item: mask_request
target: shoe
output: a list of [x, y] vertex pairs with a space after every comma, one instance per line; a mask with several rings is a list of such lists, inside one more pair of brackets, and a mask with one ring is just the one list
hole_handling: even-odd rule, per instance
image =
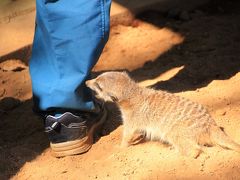
[[55, 117], [51, 115], [48, 115], [45, 120], [45, 131], [48, 135], [53, 156], [57, 157], [61, 157], [73, 155], [80, 154], [87, 152], [91, 147], [93, 143], [93, 138], [94, 134], [102, 125], [106, 119], [107, 115], [107, 111], [102, 104], [99, 109], [98, 113], [89, 112], [85, 112], [77, 115], [70, 112], [66, 112], [59, 117]]

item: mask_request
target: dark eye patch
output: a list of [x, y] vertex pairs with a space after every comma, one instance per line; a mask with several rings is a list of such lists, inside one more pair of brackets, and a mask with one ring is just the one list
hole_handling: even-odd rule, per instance
[[96, 82], [94, 83], [97, 89], [101, 91], [102, 91], [102, 89], [98, 83]]

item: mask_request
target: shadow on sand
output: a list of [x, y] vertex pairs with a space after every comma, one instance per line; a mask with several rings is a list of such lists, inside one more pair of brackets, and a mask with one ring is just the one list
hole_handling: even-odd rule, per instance
[[1, 107], [5, 106], [6, 102], [10, 100], [13, 105], [15, 102], [15, 106], [10, 109], [1, 111], [0, 126], [0, 173], [0, 179], [8, 179], [16, 173], [25, 163], [30, 161], [40, 154], [48, 147], [48, 143], [47, 138], [43, 132], [43, 123], [39, 120], [37, 116], [33, 114], [32, 109], [32, 104], [31, 99], [21, 103], [18, 103], [19, 100], [12, 98], [5, 98], [0, 101]]
[[[17, 173], [22, 166], [27, 162], [29, 162], [34, 159], [49, 147], [49, 143], [47, 135], [44, 132], [43, 120], [32, 112], [32, 99], [22, 102], [16, 99], [10, 97], [6, 97], [0, 101], [0, 154], [0, 179], [8, 179]], [[107, 103], [107, 108], [109, 112], [107, 119], [103, 127], [102, 131], [97, 134], [95, 138], [95, 143], [103, 136], [108, 134], [116, 129], [121, 123], [121, 117], [118, 109], [115, 104]]]
[[[186, 22], [182, 22], [176, 18], [172, 19], [167, 18], [164, 14], [154, 11], [149, 11], [139, 14], [138, 18], [142, 20], [153, 24], [159, 27], [167, 27], [181, 34], [185, 37], [185, 41], [180, 45], [176, 46], [163, 55], [162, 55], [155, 60], [147, 62], [143, 67], [129, 73], [138, 81], [142, 81], [155, 78], [167, 71], [177, 67], [183, 67], [179, 72], [169, 79], [165, 81], [160, 81], [150, 87], [157, 89], [161, 89], [173, 92], [178, 92], [190, 90], [194, 90], [198, 88], [204, 87], [214, 80], [222, 80], [230, 78], [240, 71], [240, 53], [239, 49], [240, 41], [240, 24], [238, 23], [240, 20], [240, 3], [236, 1], [219, 1], [217, 5], [215, 1], [212, 1], [208, 6], [204, 6], [201, 10], [200, 13], [195, 11], [189, 12], [190, 20]], [[197, 22], [193, 20], [197, 18]]]

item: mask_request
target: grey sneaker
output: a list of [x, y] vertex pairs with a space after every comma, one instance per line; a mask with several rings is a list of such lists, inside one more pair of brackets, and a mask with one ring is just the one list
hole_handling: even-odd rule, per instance
[[98, 113], [92, 113], [86, 112], [78, 114], [74, 114], [70, 112], [66, 112], [60, 116], [56, 117], [48, 115], [45, 120], [45, 131], [48, 135], [50, 142], [50, 148], [51, 146], [53, 156], [58, 157], [62, 157], [72, 155], [81, 154], [87, 152], [91, 147], [93, 143], [93, 138], [94, 134], [102, 125], [106, 119], [107, 115], [107, 112], [104, 105], [99, 105], [99, 109]]

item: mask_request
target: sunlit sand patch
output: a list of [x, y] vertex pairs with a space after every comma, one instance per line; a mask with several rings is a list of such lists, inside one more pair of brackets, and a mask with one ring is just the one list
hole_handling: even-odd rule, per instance
[[153, 85], [161, 81], [166, 81], [170, 79], [175, 76], [178, 72], [184, 68], [184, 66], [179, 66], [181, 67], [176, 67], [169, 70], [161, 74], [157, 77], [153, 79], [150, 79], [139, 82], [139, 85], [142, 86], [146, 87], [149, 86]]
[[175, 32], [170, 29], [165, 27], [161, 28], [155, 26], [141, 21], [138, 27], [126, 26], [118, 25], [120, 26], [113, 27], [111, 33], [109, 41], [105, 48], [103, 53], [99, 61], [95, 67], [94, 66], [94, 71], [112, 70], [121, 69], [126, 69], [131, 71], [140, 68], [147, 62], [156, 60], [159, 56], [163, 54], [175, 46], [182, 43], [184, 41], [184, 37], [180, 34]]

